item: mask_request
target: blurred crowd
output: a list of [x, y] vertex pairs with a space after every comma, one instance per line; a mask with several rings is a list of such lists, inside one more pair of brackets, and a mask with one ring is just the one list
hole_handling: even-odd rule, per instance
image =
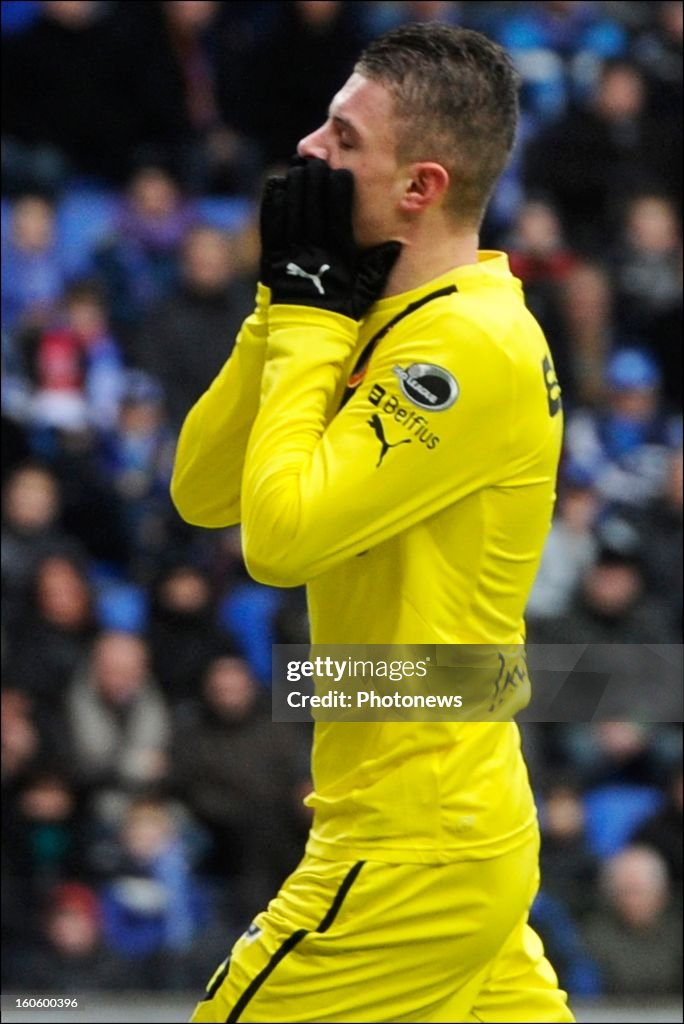
[[[280, 591], [250, 582], [241, 559], [239, 530], [192, 530], [178, 519], [167, 495], [175, 442], [184, 415], [229, 355], [240, 323], [251, 310], [258, 266], [258, 200], [265, 176], [288, 161], [299, 138], [317, 125], [366, 41], [401, 21], [439, 19], [483, 30], [509, 48], [522, 78], [522, 120], [516, 151], [483, 224], [482, 247], [504, 247], [549, 340], [563, 392], [567, 426], [556, 515], [527, 614], [530, 641], [679, 644], [682, 624], [682, 270], [681, 185], [682, 3], [498, 2], [73, 2], [2, 2], [2, 409], [3, 453], [2, 560], [3, 971], [5, 988], [77, 992], [88, 988], [186, 988], [204, 984], [207, 963], [218, 960], [300, 857], [307, 827], [309, 727], [270, 722], [270, 644], [307, 641], [304, 592]], [[525, 725], [523, 734], [543, 827], [542, 887], [532, 915], [566, 987], [578, 995], [676, 992], [680, 985], [682, 885], [681, 733], [672, 724]]]

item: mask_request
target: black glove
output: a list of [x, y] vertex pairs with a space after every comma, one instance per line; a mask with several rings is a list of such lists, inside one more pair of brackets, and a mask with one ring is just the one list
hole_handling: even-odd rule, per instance
[[262, 284], [271, 287], [271, 267], [277, 255], [279, 243], [283, 235], [285, 223], [285, 206], [286, 178], [273, 176], [267, 179], [261, 203], [260, 220], [261, 253], [259, 279]]
[[388, 276], [401, 250], [400, 242], [391, 241], [367, 250], [360, 250], [354, 242], [352, 225], [353, 175], [347, 170], [331, 170], [325, 161], [316, 158], [296, 162], [285, 178], [272, 178], [267, 181], [261, 210], [262, 282], [272, 289], [272, 304], [296, 304], [324, 309], [358, 320], [381, 295]]

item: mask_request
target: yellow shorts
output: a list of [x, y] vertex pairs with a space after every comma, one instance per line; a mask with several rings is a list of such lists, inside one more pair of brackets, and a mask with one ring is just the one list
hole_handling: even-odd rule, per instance
[[336, 862], [306, 856], [269, 905], [237, 941], [228, 960], [217, 969], [191, 1019], [197, 1022], [261, 1022], [265, 1024], [345, 1022], [378, 1022], [436, 1024], [440, 1022], [523, 1022], [527, 1024], [575, 1021], [537, 936], [527, 924], [527, 912], [537, 887], [537, 834], [522, 846], [496, 859], [439, 865], [393, 864], [372, 861]]

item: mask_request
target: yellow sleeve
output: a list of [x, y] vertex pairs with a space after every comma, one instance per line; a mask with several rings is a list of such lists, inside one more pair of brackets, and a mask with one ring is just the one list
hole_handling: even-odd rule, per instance
[[208, 527], [224, 527], [240, 522], [240, 488], [246, 445], [258, 408], [268, 329], [268, 307], [271, 290], [259, 283], [255, 310], [243, 323], [232, 354], [210, 387], [188, 413], [180, 433], [171, 484], [171, 497], [181, 517], [193, 525]]
[[[270, 309], [270, 328], [260, 410], [249, 439], [242, 486], [243, 547], [247, 567], [254, 579], [276, 586], [298, 586], [428, 517], [476, 489], [501, 479], [511, 464], [507, 453], [511, 440], [512, 375], [505, 357], [474, 325], [458, 323], [457, 344], [451, 318], [406, 321], [376, 347], [366, 378], [354, 396], [334, 418], [330, 406], [356, 343], [357, 324], [342, 316], [300, 307], [277, 306]], [[397, 370], [419, 364], [431, 364], [447, 372], [457, 384], [458, 398], [442, 411], [428, 411], [405, 397]]]

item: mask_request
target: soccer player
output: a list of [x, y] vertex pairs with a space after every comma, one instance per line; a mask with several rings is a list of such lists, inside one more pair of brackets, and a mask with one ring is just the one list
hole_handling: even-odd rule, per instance
[[[480, 34], [434, 23], [400, 27], [370, 45], [331, 104], [326, 122], [298, 144], [299, 157], [285, 177], [268, 181], [262, 208], [262, 270], [256, 312], [244, 323], [235, 351], [215, 382], [190, 412], [180, 438], [171, 494], [184, 519], [211, 528], [242, 522], [245, 562], [255, 579], [278, 587], [307, 584], [313, 643], [518, 645], [524, 637], [523, 611], [550, 523], [562, 431], [560, 393], [547, 346], [502, 253], [478, 250], [478, 230], [489, 195], [511, 152], [517, 116], [516, 78], [505, 52]], [[574, 1020], [526, 914], [537, 888], [538, 827], [518, 730], [512, 721], [316, 723], [313, 749], [314, 817], [304, 859], [216, 971], [192, 1020], [256, 1022], [557, 1022]]]

